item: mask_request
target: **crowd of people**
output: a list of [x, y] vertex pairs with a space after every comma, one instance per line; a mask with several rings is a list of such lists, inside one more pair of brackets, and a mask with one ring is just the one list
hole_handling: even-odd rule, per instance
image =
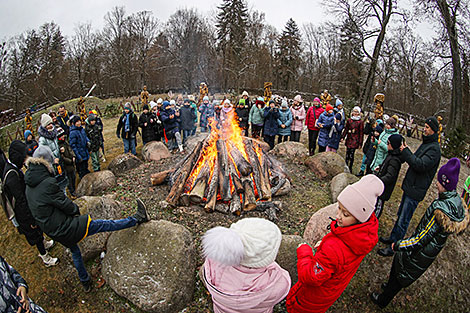
[[[202, 133], [210, 131], [212, 127], [222, 127], [233, 114], [245, 136], [264, 139], [271, 147], [288, 140], [298, 142], [305, 124], [308, 131], [309, 154], [314, 155], [318, 144], [318, 152], [336, 152], [343, 141], [346, 148], [346, 163], [352, 173], [356, 149], [363, 149], [364, 154], [358, 176], [364, 176], [356, 183], [345, 188], [338, 197], [336, 218], [330, 224], [331, 232], [313, 246], [303, 243], [297, 249], [298, 281], [292, 287], [290, 274], [275, 262], [282, 236], [278, 226], [262, 218], [243, 218], [228, 228], [218, 227], [208, 230], [202, 240], [204, 263], [199, 272], [200, 278], [211, 295], [215, 312], [272, 312], [273, 306], [285, 298], [288, 312], [324, 312], [338, 299], [356, 272], [365, 256], [380, 242], [386, 245], [377, 252], [382, 257], [395, 256], [388, 280], [382, 287], [382, 293], [373, 292], [369, 297], [381, 308], [386, 307], [398, 292], [418, 279], [433, 262], [444, 246], [448, 236], [463, 232], [469, 223], [468, 208], [457, 193], [460, 168], [460, 161], [454, 157], [438, 170], [442, 153], [438, 142], [440, 123], [435, 117], [426, 118], [422, 145], [413, 153], [397, 130], [398, 117], [385, 117], [383, 110], [383, 95], [377, 94], [375, 115], [364, 122], [361, 107], [354, 107], [348, 117], [339, 98], [331, 104], [326, 90], [320, 98], [314, 98], [312, 107], [306, 108], [299, 94], [291, 101], [278, 95], [266, 103], [261, 96], [252, 102], [247, 92], [243, 93], [235, 106], [227, 99], [220, 101], [204, 96], [198, 108], [193, 97], [152, 101], [142, 106], [142, 113], [138, 118], [130, 103], [125, 104], [116, 128], [116, 136], [122, 139], [125, 153], [136, 154], [137, 134], [140, 128], [143, 144], [163, 140], [173, 152], [183, 152], [187, 139], [195, 134], [198, 122]], [[0, 170], [2, 174], [2, 190], [7, 216], [31, 246], [35, 246], [46, 267], [57, 265], [60, 260], [49, 255], [48, 250], [57, 242], [70, 249], [73, 262], [85, 291], [91, 290], [91, 279], [84, 265], [78, 243], [85, 238], [100, 232], [115, 231], [135, 226], [150, 220], [145, 204], [137, 198], [137, 213], [121, 220], [95, 220], [89, 215], [81, 215], [78, 206], [69, 199], [75, 195], [76, 176], [83, 178], [89, 171], [89, 158], [94, 171], [99, 171], [104, 157], [103, 123], [95, 110], [86, 116], [70, 115], [62, 105], [57, 113], [42, 114], [37, 141], [30, 130], [24, 131], [25, 141], [16, 140], [11, 143], [7, 156], [0, 150]], [[0, 275], [4, 276], [0, 305], [1, 311], [12, 312], [21, 308], [39, 313], [44, 311], [27, 297], [27, 284], [18, 273], [0, 257]], [[389, 237], [378, 237], [379, 220], [396, 185], [403, 162], [409, 166], [402, 183], [403, 194], [395, 223]], [[412, 236], [405, 239], [411, 218], [430, 187], [436, 173], [438, 197], [427, 209]], [[53, 239], [46, 241], [44, 234]], [[28, 168], [23, 175], [22, 166]]]

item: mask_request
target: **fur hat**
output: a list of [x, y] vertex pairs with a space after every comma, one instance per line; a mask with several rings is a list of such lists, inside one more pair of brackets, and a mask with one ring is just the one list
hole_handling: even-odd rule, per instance
[[33, 154], [33, 157], [36, 158], [41, 158], [51, 165], [53, 164], [54, 158], [52, 151], [47, 145], [39, 145], [38, 147]]
[[448, 162], [439, 169], [437, 177], [438, 181], [447, 191], [451, 191], [456, 189], [458, 182], [459, 178], [460, 166], [460, 160], [457, 158], [451, 158]]
[[375, 209], [375, 205], [378, 197], [383, 193], [384, 185], [382, 181], [376, 176], [372, 174], [370, 174], [363, 177], [357, 182], [351, 185], [348, 185], [339, 195], [337, 199], [358, 221], [362, 223], [367, 221]]
[[439, 128], [439, 123], [435, 116], [433, 116], [426, 118], [425, 122], [434, 132], [438, 132]]
[[394, 150], [400, 148], [400, 147], [402, 143], [402, 136], [399, 134], [392, 134], [392, 135], [388, 137], [388, 141]]
[[53, 123], [52, 118], [47, 114], [43, 113], [41, 116], [41, 120], [40, 122], [42, 127], [46, 128], [48, 125]]
[[13, 140], [10, 145], [9, 150], [9, 159], [11, 163], [12, 163], [19, 169], [22, 167], [24, 162], [26, 158], [26, 153], [27, 147], [26, 149], [26, 144], [19, 140]]
[[265, 219], [259, 218], [244, 218], [233, 224], [229, 228], [221, 227], [216, 227], [211, 229], [206, 232], [202, 239], [203, 253], [204, 257], [211, 259], [228, 266], [237, 266], [241, 265], [246, 267], [257, 268], [266, 267], [275, 261], [282, 238], [282, 234], [277, 225]]

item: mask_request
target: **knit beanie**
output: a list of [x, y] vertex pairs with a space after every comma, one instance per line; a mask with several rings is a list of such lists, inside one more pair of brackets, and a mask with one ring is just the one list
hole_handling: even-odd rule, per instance
[[327, 112], [334, 109], [330, 104], [327, 104], [325, 110]]
[[79, 120], [81, 120], [79, 116], [78, 115], [75, 115], [71, 116], [69, 120], [71, 124], [71, 125], [75, 125]]
[[374, 130], [379, 133], [379, 134], [383, 132], [383, 127], [378, 124], [375, 128]]
[[340, 121], [341, 119], [342, 121], [342, 117], [341, 113], [336, 113], [335, 118], [335, 119]]
[[143, 106], [143, 110], [149, 110], [149, 106], [146, 104], [144, 105]]
[[49, 124], [53, 123], [52, 118], [47, 114], [43, 113], [41, 116], [41, 120], [40, 122], [42, 127], [46, 128]]
[[9, 150], [9, 159], [11, 163], [12, 163], [19, 169], [21, 168], [26, 158], [26, 144], [19, 140], [13, 140], [10, 145]]
[[202, 239], [203, 253], [204, 257], [208, 258], [229, 266], [236, 266], [240, 265], [252, 268], [260, 268], [268, 266], [275, 261], [282, 238], [282, 234], [277, 225], [265, 219], [259, 218], [244, 218], [233, 224], [229, 228], [221, 227], [215, 227], [206, 232]]
[[157, 103], [153, 101], [150, 101], [150, 107], [153, 111], [153, 108], [157, 106]]
[[399, 134], [394, 134], [390, 136], [389, 136], [388, 140], [390, 144], [394, 150], [400, 148], [400, 147], [402, 143], [402, 136]]
[[33, 154], [33, 157], [36, 158], [41, 158], [43, 159], [51, 165], [53, 164], [54, 158], [53, 154], [50, 148], [46, 145], [39, 145], [38, 147]]
[[317, 97], [315, 97], [313, 101], [316, 102], [320, 103], [321, 102], [319, 98]]
[[286, 109], [288, 108], [288, 104], [286, 99], [283, 99], [281, 104], [281, 108]]
[[246, 106], [245, 105], [245, 99], [240, 99], [238, 105]]
[[130, 110], [131, 110], [131, 104], [128, 102], [126, 102], [124, 106], [124, 110], [127, 110], [125, 109]]
[[361, 113], [361, 108], [359, 106], [355, 106], [352, 111], [358, 111], [356, 112]]
[[29, 135], [33, 135], [31, 131], [30, 130], [26, 130], [24, 133], [24, 137], [26, 141]]
[[341, 105], [342, 107], [343, 103], [340, 99], [336, 99], [335, 106], [337, 106]]
[[379, 196], [383, 193], [384, 185], [382, 181], [376, 176], [372, 174], [370, 174], [363, 177], [357, 182], [351, 185], [348, 185], [339, 195], [337, 199], [358, 221], [362, 223], [366, 222], [374, 211], [378, 195]]
[[209, 97], [208, 96], [204, 96], [203, 99], [203, 101], [209, 101]]
[[439, 123], [436, 118], [436, 117], [433, 116], [426, 118], [425, 122], [434, 132], [438, 132], [439, 128]]
[[58, 138], [64, 135], [65, 133], [64, 129], [62, 127], [58, 127], [56, 128], [57, 132], [57, 138]]
[[168, 101], [164, 101], [162, 105], [162, 109], [165, 110], [170, 106], [170, 102]]
[[176, 101], [172, 99], [172, 101], [171, 99], [169, 103], [171, 104], [169, 105], [175, 106], [176, 105]]
[[439, 183], [448, 191], [455, 190], [457, 186], [459, 178], [460, 166], [460, 160], [457, 158], [451, 158], [448, 162], [439, 169], [437, 178]]
[[388, 124], [391, 128], [395, 128], [396, 126], [397, 121], [392, 117], [391, 117], [386, 120], [386, 124]]
[[163, 103], [163, 99], [161, 98], [160, 98], [157, 100], [157, 104], [159, 104]]

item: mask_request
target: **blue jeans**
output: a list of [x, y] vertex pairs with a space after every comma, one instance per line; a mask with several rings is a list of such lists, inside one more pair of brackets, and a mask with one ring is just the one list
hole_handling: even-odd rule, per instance
[[136, 155], [136, 142], [135, 138], [129, 139], [124, 139], [123, 137], [124, 149], [124, 153], [128, 153], [130, 150], [133, 155]]
[[404, 193], [403, 194], [402, 199], [400, 205], [397, 215], [398, 217], [393, 228], [390, 236], [390, 240], [394, 242], [403, 239], [406, 234], [410, 221], [420, 201], [415, 200], [411, 198]]
[[[95, 234], [100, 232], [104, 232], [115, 231], [132, 227], [138, 223], [134, 217], [127, 217], [129, 218], [118, 220], [92, 220], [89, 225], [87, 237]], [[80, 281], [85, 282], [91, 279], [85, 267], [80, 250], [77, 244], [73, 245], [75, 246], [69, 247], [72, 253], [72, 257], [74, 265], [78, 273]]]

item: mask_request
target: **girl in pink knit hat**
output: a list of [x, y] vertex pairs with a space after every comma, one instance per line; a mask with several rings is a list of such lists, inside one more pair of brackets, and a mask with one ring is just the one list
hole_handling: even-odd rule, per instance
[[297, 265], [299, 281], [293, 286], [288, 295], [286, 305], [288, 312], [308, 313], [315, 312], [324, 312], [335, 302], [345, 289], [356, 272], [363, 258], [371, 251], [378, 241], [378, 221], [374, 213], [375, 205], [377, 198], [383, 191], [384, 187], [382, 181], [374, 175], [366, 175], [357, 183], [347, 186], [338, 197], [338, 210], [336, 218], [330, 225], [332, 231], [324, 236], [322, 240], [315, 245], [316, 253], [313, 253], [312, 248], [307, 244], [301, 244], [297, 249]]

